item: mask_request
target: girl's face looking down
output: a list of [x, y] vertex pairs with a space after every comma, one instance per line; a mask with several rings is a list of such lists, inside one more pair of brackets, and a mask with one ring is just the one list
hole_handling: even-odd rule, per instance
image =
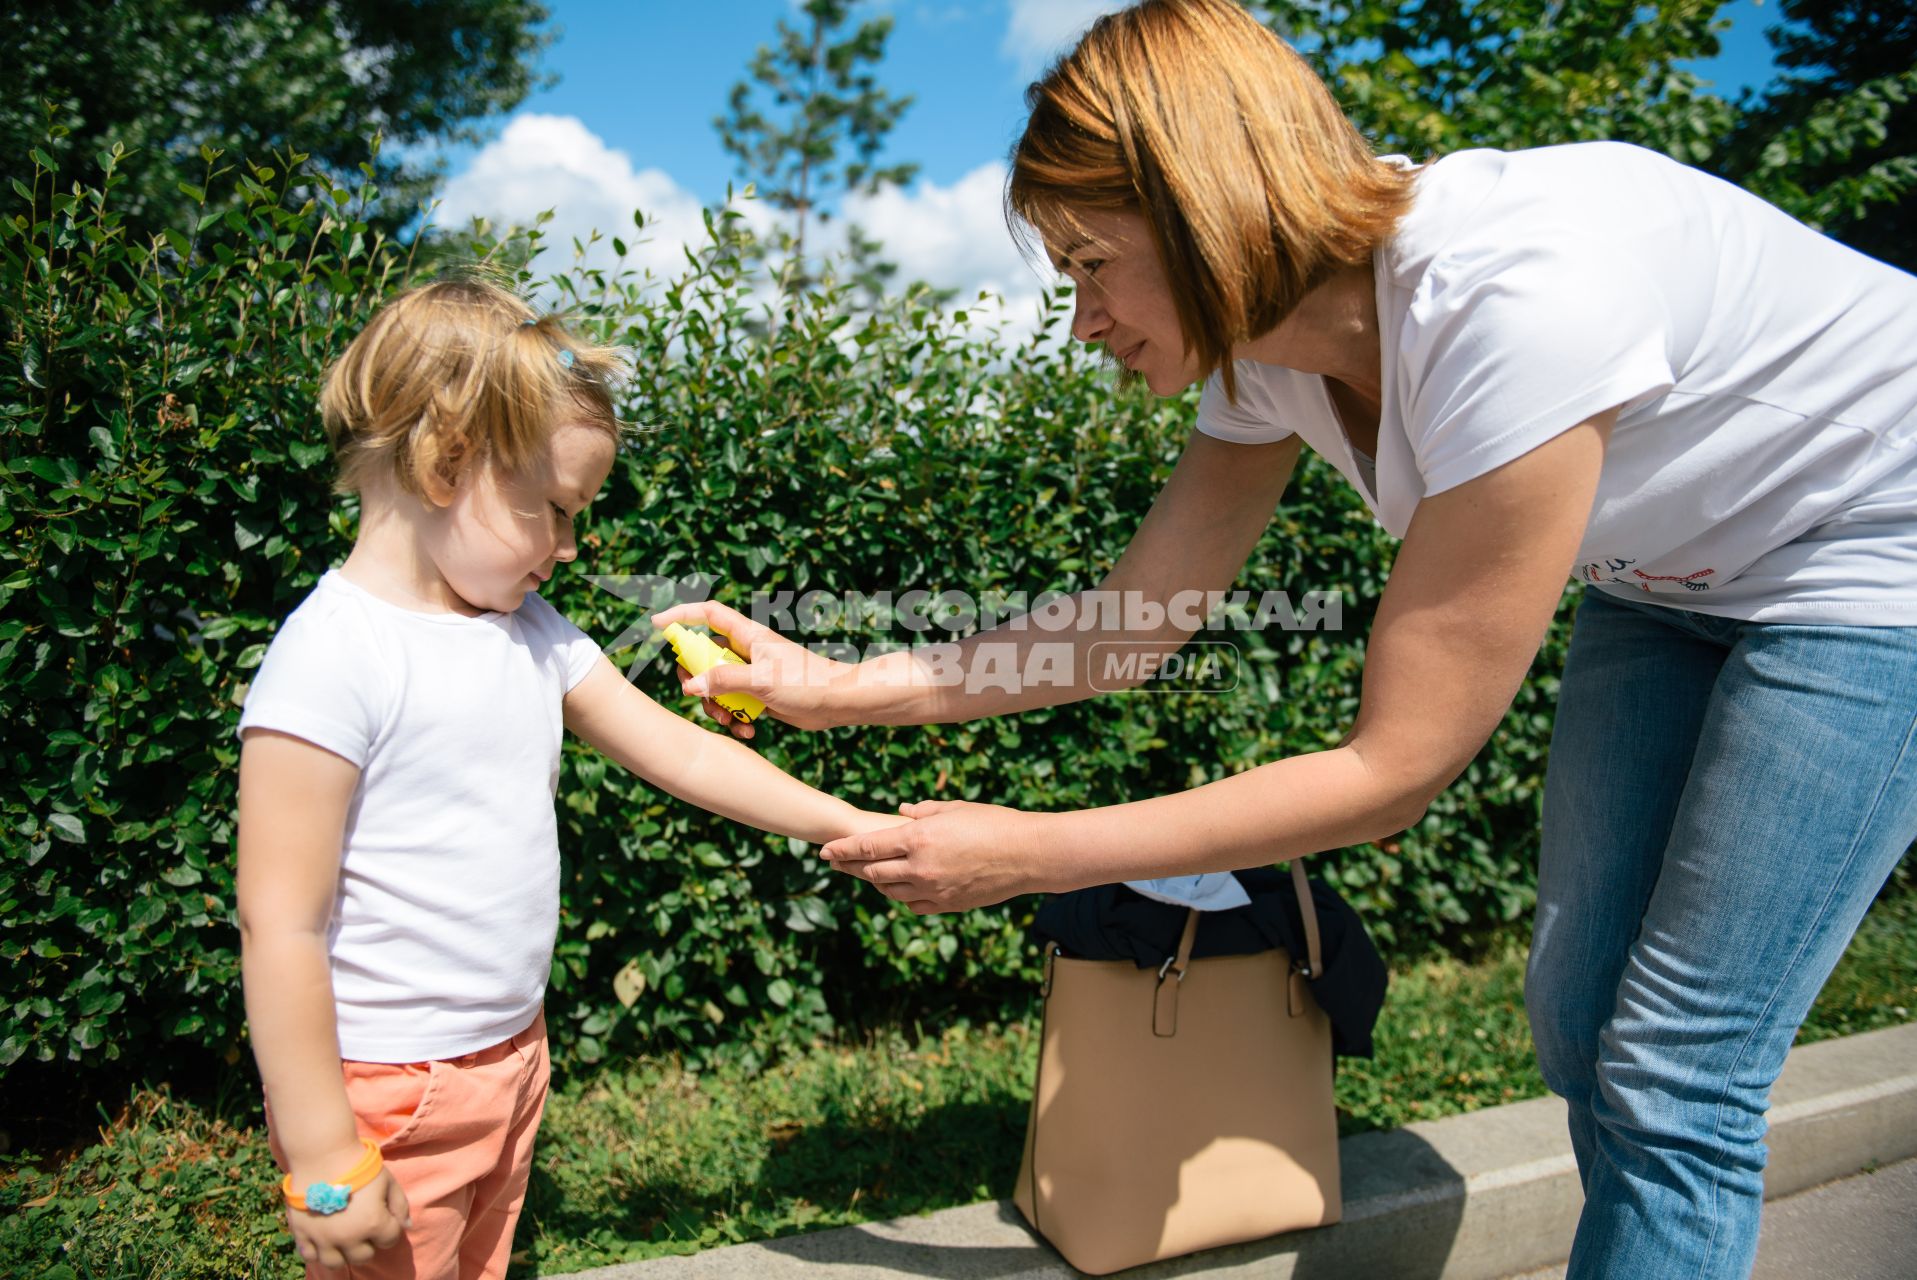
[[1101, 344], [1112, 358], [1144, 380], [1155, 396], [1173, 396], [1200, 379], [1199, 362], [1187, 348], [1167, 277], [1144, 216], [1134, 211], [1095, 210], [1076, 213], [1077, 232], [1046, 239], [1046, 250], [1053, 264], [1071, 279], [1075, 287], [1074, 337], [1081, 342]]
[[486, 462], [463, 465], [454, 484], [433, 483], [427, 495], [435, 509], [426, 529], [426, 552], [454, 595], [475, 610], [509, 612], [519, 607], [527, 591], [537, 591], [551, 576], [557, 564], [577, 558], [573, 521], [600, 490], [610, 471], [617, 446], [603, 428], [567, 421], [554, 430], [544, 459], [524, 474], [511, 473]]

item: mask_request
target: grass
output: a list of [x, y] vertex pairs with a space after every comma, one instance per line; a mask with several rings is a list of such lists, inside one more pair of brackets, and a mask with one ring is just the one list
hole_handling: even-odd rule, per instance
[[[725, 1069], [696, 1075], [671, 1062], [649, 1061], [575, 1075], [560, 1084], [549, 1102], [515, 1272], [551, 1274], [939, 1208], [1009, 1194], [1025, 1122], [1036, 1043], [1028, 1027], [953, 1027], [935, 1035], [892, 1033], [855, 1045], [814, 1047], [764, 1071]], [[0, 1171], [0, 1274], [124, 1280], [298, 1276], [273, 1205], [274, 1172], [251, 1102], [187, 1101], [160, 1087], [139, 1089], [90, 1146], [68, 1153], [9, 1157]], [[1522, 1007], [1523, 946], [1508, 941], [1473, 963], [1437, 960], [1396, 972], [1373, 1061], [1342, 1063], [1337, 1092], [1344, 1132], [1386, 1128], [1542, 1094]], [[1917, 894], [1881, 901], [1866, 920], [1798, 1038], [1801, 1043], [1907, 1022], [1917, 1004]]]

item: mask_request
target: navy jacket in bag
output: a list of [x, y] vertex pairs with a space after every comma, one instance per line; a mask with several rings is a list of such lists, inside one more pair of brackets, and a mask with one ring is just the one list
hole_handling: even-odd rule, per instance
[[[1072, 957], [1095, 960], [1132, 960], [1139, 968], [1157, 968], [1175, 953], [1189, 909], [1149, 899], [1120, 884], [1108, 884], [1051, 896], [1039, 907], [1033, 930]], [[1333, 888], [1314, 878], [1309, 883], [1321, 934], [1322, 972], [1311, 975], [1312, 992], [1331, 1023], [1334, 1052], [1340, 1056], [1371, 1057], [1372, 1031], [1382, 1006], [1388, 979], [1386, 968], [1359, 916]], [[1290, 878], [1270, 867], [1232, 873], [1252, 900], [1247, 906], [1201, 913], [1192, 957], [1250, 954], [1280, 947], [1299, 959], [1307, 954], [1300, 908]]]

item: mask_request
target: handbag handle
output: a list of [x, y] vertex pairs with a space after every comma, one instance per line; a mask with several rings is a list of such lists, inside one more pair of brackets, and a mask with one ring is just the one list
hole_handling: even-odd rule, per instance
[[1188, 910], [1177, 952], [1162, 963], [1158, 971], [1153, 1003], [1153, 1035], [1159, 1038], [1175, 1037], [1177, 1029], [1178, 992], [1188, 970], [1200, 913], [1196, 908]]
[[[1303, 926], [1306, 937], [1307, 955], [1304, 963], [1297, 966], [1306, 978], [1315, 978], [1322, 970], [1321, 937], [1317, 915], [1301, 859], [1294, 859], [1289, 863], [1292, 882], [1299, 901]], [[1176, 953], [1161, 964], [1158, 974], [1161, 985], [1169, 975], [1181, 982], [1188, 968], [1201, 912], [1192, 907], [1188, 912]]]
[[1307, 944], [1307, 964], [1301, 969], [1306, 978], [1316, 978], [1322, 970], [1321, 940], [1317, 916], [1302, 863], [1302, 859], [1294, 858], [1289, 863], [1292, 881], [1299, 900]]
[[[1189, 908], [1175, 954], [1167, 957], [1158, 970], [1153, 1002], [1152, 1030], [1156, 1038], [1171, 1038], [1177, 1033], [1178, 990], [1188, 971], [1201, 912], [1195, 908]], [[1293, 859], [1290, 863], [1291, 880], [1298, 896], [1306, 939], [1307, 957], [1302, 965], [1293, 957], [1295, 973], [1307, 979], [1315, 978], [1322, 968], [1321, 938], [1318, 919], [1301, 859]], [[1290, 1000], [1292, 1016], [1302, 1014], [1303, 990], [1293, 976]], [[1048, 955], [1045, 993], [1049, 996], [1052, 958]]]
[[1195, 908], [1189, 908], [1176, 953], [1162, 963], [1158, 972], [1159, 982], [1163, 982], [1169, 974], [1177, 980], [1182, 981], [1188, 968], [1201, 912]]

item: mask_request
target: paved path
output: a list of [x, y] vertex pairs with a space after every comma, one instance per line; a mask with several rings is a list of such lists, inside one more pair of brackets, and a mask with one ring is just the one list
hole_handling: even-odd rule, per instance
[[[1908, 1280], [1917, 1275], [1917, 1160], [1909, 1160], [1864, 1174], [1843, 1178], [1765, 1205], [1758, 1256], [1752, 1280], [1802, 1280], [1806, 1277], [1828, 1277], [1834, 1280]], [[1511, 1280], [1563, 1280], [1564, 1266], [1528, 1272]]]
[[[1509, 1279], [1560, 1280], [1563, 1267], [1527, 1270], [1569, 1248], [1581, 1200], [1561, 1099], [1540, 1098], [1345, 1139], [1339, 1144], [1345, 1216], [1341, 1224], [1186, 1256], [1128, 1273], [1129, 1280], [1343, 1280]], [[1766, 1210], [1756, 1275], [1762, 1279], [1917, 1280], [1917, 1023], [1801, 1047], [1792, 1053], [1772, 1093], [1766, 1182], [1777, 1195]], [[1069, 1280], [1076, 1274], [1025, 1228], [1008, 1202], [987, 1202], [931, 1213], [575, 1273], [583, 1280]]]

